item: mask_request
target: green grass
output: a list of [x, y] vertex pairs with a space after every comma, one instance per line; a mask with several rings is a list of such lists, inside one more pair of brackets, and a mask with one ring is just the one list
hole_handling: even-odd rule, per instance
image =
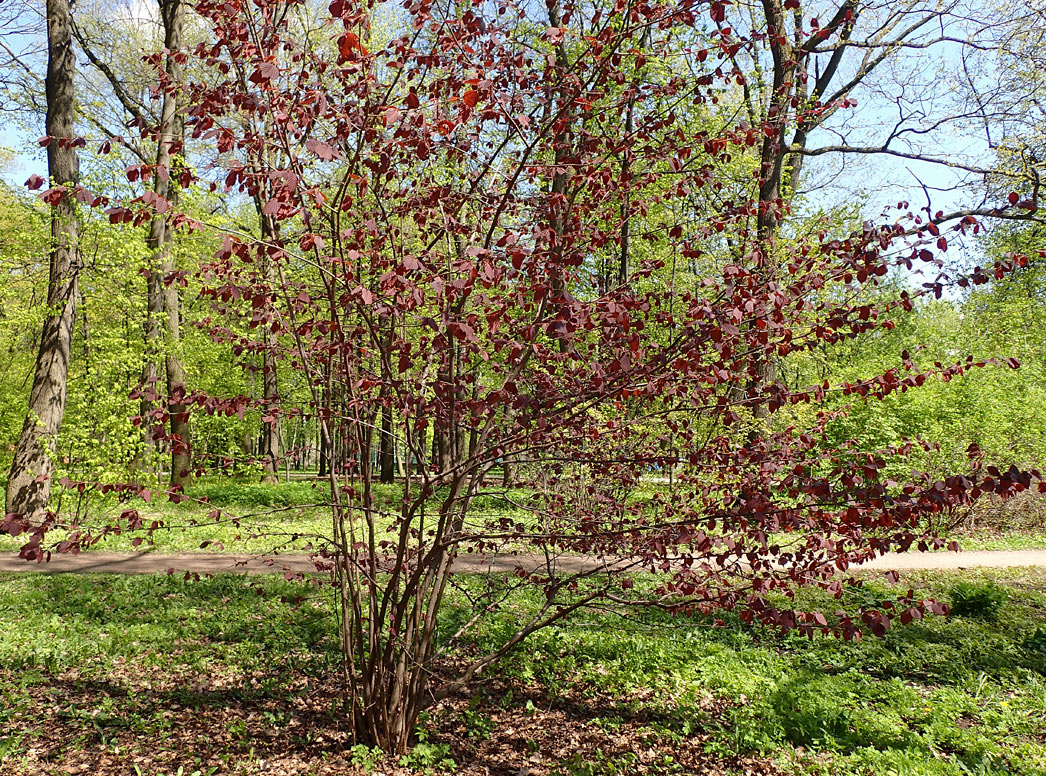
[[1013, 530], [1009, 531], [976, 532], [969, 534], [957, 534], [951, 537], [958, 541], [961, 549], [970, 551], [979, 550], [1005, 550], [1046, 549], [1046, 531]]
[[[991, 572], [1010, 584], [1008, 600], [996, 621], [959, 617], [937, 618], [893, 628], [885, 638], [849, 643], [821, 636], [782, 635], [739, 625], [709, 630], [706, 623], [645, 616], [628, 629], [595, 620], [540, 634], [525, 654], [516, 655], [509, 670], [539, 676], [554, 687], [575, 684], [625, 699], [643, 690], [641, 705], [669, 715], [680, 733], [710, 724], [717, 734], [704, 746], [722, 754], [760, 753], [777, 756], [789, 772], [836, 774], [1046, 774], [1046, 651], [1039, 636], [1046, 621], [1046, 578], [1039, 572]], [[944, 600], [957, 574], [920, 574], [921, 586]], [[729, 701], [724, 712], [713, 720], [700, 711], [712, 698]], [[833, 603], [808, 590], [799, 597], [807, 605], [829, 608]], [[888, 586], [871, 584], [862, 594], [886, 596]]]
[[[725, 754], [760, 753], [779, 757], [789, 772], [836, 774], [1046, 774], [1046, 653], [1036, 636], [1046, 624], [1046, 580], [1041, 573], [1015, 571], [992, 573], [1009, 582], [1009, 599], [995, 622], [963, 617], [933, 618], [892, 629], [885, 638], [849, 643], [819, 636], [782, 635], [739, 625], [709, 630], [707, 623], [646, 616], [628, 628], [593, 620], [540, 634], [507, 670], [536, 676], [554, 687], [579, 686], [625, 699], [641, 693], [640, 705], [668, 715], [679, 733], [710, 725], [717, 733], [704, 746]], [[921, 575], [923, 587], [945, 600], [953, 574]], [[716, 719], [701, 712], [715, 698], [729, 703]], [[822, 595], [803, 593], [806, 604], [829, 608]], [[886, 594], [886, 585], [867, 589]]]
[[[138, 500], [122, 504], [111, 498], [93, 497], [83, 524], [96, 530], [105, 525], [118, 523], [122, 510], [134, 507], [147, 523], [156, 520], [163, 525], [150, 536], [141, 532], [110, 535], [89, 549], [108, 552], [151, 551], [164, 553], [185, 552], [229, 552], [254, 553], [278, 550], [307, 549], [310, 542], [315, 546], [331, 533], [331, 517], [326, 480], [299, 480], [271, 485], [233, 480], [211, 478], [193, 486], [188, 493], [193, 498], [178, 504], [169, 503], [162, 494], [154, 494], [149, 502]], [[996, 550], [1046, 548], [1046, 533], [1030, 531], [994, 531], [946, 537], [958, 540], [965, 550]], [[470, 511], [477, 522], [503, 516], [527, 522], [527, 514], [496, 494], [478, 496]], [[376, 507], [389, 513], [398, 509], [403, 485], [375, 485]], [[649, 499], [661, 484], [645, 483], [630, 495], [630, 500], [641, 501]], [[55, 502], [66, 514], [75, 513], [76, 502], [72, 493], [60, 493]], [[0, 551], [19, 550], [25, 538], [0, 534]], [[517, 504], [524, 503], [533, 493], [525, 489], [514, 489], [507, 494]], [[52, 547], [67, 536], [65, 531], [56, 530], [48, 536]], [[430, 514], [439, 508], [439, 493], [425, 505]], [[217, 522], [210, 514], [217, 508], [222, 514]], [[379, 518], [379, 530], [392, 518]], [[241, 518], [237, 525], [232, 518]], [[783, 541], [795, 538], [782, 536]]]
[[[611, 731], [628, 719], [643, 719], [653, 735], [720, 756], [755, 755], [775, 760], [789, 773], [936, 776], [1046, 773], [1046, 573], [1027, 569], [992, 572], [919, 573], [901, 581], [945, 601], [960, 579], [970, 586], [994, 579], [1007, 593], [994, 619], [973, 616], [932, 617], [856, 643], [773, 632], [730, 620], [721, 628], [704, 619], [647, 612], [626, 618], [593, 612], [534, 635], [495, 673], [501, 685], [538, 688], [541, 699], [499, 700], [539, 712], [560, 698], [594, 710], [588, 724]], [[0, 755], [15, 763], [24, 755], [23, 732], [40, 711], [41, 693], [73, 681], [81, 691], [62, 713], [65, 723], [84, 727], [83, 743], [69, 742], [68, 757], [114, 730], [134, 730], [145, 747], [171, 746], [171, 705], [209, 708], [229, 702], [259, 702], [301, 693], [311, 677], [332, 676], [338, 663], [329, 589], [270, 578], [219, 577], [194, 583], [167, 576], [7, 575], [0, 578], [0, 727], [23, 734], [0, 733]], [[518, 594], [501, 613], [486, 617], [474, 638], [480, 650], [499, 644], [538, 599]], [[476, 744], [495, 732], [494, 710], [470, 704], [463, 723]], [[448, 603], [441, 632], [448, 633], [472, 613], [463, 597], [455, 594]], [[850, 605], [889, 594], [890, 586], [874, 581], [846, 595]], [[231, 748], [254, 740], [236, 719], [222, 728]], [[803, 591], [800, 604], [831, 610], [838, 604], [816, 591]], [[631, 773], [625, 760], [606, 760], [597, 773]], [[264, 712], [288, 726], [278, 705]], [[558, 767], [563, 773], [580, 772], [566, 760]], [[128, 695], [111, 692], [120, 683]]]
[[327, 666], [335, 651], [325, 589], [289, 583], [277, 577], [248, 578], [232, 574], [196, 581], [186, 580], [181, 576], [61, 575], [0, 575], [0, 663], [5, 669], [56, 674], [75, 668], [83, 677], [102, 678], [131, 664], [144, 671], [198, 671], [217, 664], [243, 674], [272, 662], [291, 659], [313, 671]]
[[[317, 547], [331, 534], [331, 513], [326, 480], [294, 481], [269, 485], [225, 480], [221, 482], [207, 481], [195, 485], [186, 492], [191, 498], [177, 504], [170, 503], [162, 493], [153, 495], [149, 503], [138, 499], [121, 504], [110, 498], [96, 497], [89, 505], [86, 518], [65, 517], [98, 533], [102, 527], [120, 523], [120, 513], [129, 508], [135, 508], [147, 524], [156, 520], [162, 525], [150, 535], [143, 531], [107, 535], [89, 550], [113, 552], [150, 551], [162, 553], [199, 552], [258, 553], [279, 549], [284, 551]], [[471, 511], [477, 521], [500, 516], [525, 517], [524, 513], [496, 495], [482, 495], [475, 499]], [[375, 485], [376, 508], [388, 512], [397, 511], [403, 490], [402, 484], [384, 485]], [[24, 538], [0, 534], [0, 551], [16, 551], [24, 544]], [[68, 535], [66, 530], [56, 529], [48, 534], [48, 546], [54, 546]], [[430, 513], [438, 509], [440, 496], [439, 492], [425, 504]], [[508, 495], [516, 501], [530, 496], [527, 490], [511, 490]], [[59, 502], [67, 514], [72, 510], [69, 494], [64, 494]], [[378, 517], [378, 530], [391, 523], [392, 517]], [[217, 520], [211, 515], [216, 509], [221, 513]]]

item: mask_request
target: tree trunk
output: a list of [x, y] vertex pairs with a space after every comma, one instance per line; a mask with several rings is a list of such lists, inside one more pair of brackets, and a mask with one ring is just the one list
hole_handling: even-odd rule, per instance
[[763, 0], [763, 8], [768, 26], [776, 31], [771, 46], [773, 61], [773, 81], [765, 122], [765, 129], [760, 156], [760, 183], [758, 200], [757, 233], [764, 258], [772, 249], [783, 215], [782, 183], [788, 144], [786, 140], [789, 113], [796, 86], [799, 53], [788, 39], [783, 7], [778, 0]]
[[[169, 349], [165, 359], [167, 382], [168, 408], [172, 441], [170, 484], [173, 488], [190, 484], [192, 478], [190, 436], [188, 408], [184, 401], [186, 393], [186, 377], [179, 355]], [[165, 289], [165, 307], [167, 312], [169, 332], [173, 343], [180, 342], [180, 326], [177, 289], [173, 285]]]
[[20, 514], [36, 522], [45, 516], [50, 494], [51, 460], [65, 408], [71, 344], [75, 318], [80, 262], [78, 246], [80, 227], [72, 193], [78, 182], [78, 158], [71, 141], [74, 133], [74, 93], [75, 59], [71, 36], [71, 9], [69, 0], [47, 0], [48, 64], [45, 84], [46, 100], [46, 135], [52, 139], [47, 147], [48, 167], [53, 186], [67, 189], [51, 211], [52, 244], [49, 262], [48, 315], [44, 320], [27, 415], [13, 458], [6, 493], [6, 512]]
[[[140, 413], [144, 420], [144, 441], [148, 447], [157, 447], [157, 442], [152, 423], [148, 419], [148, 413], [154, 408], [161, 393], [158, 363], [159, 353], [162, 346], [162, 334], [161, 323], [163, 312], [162, 278], [160, 272], [150, 268], [146, 275], [146, 316], [144, 324], [144, 331], [146, 346], [142, 377], [143, 392], [140, 404]], [[148, 243], [153, 240], [152, 226]]]
[[321, 436], [318, 440], [318, 444], [319, 448], [318, 453], [318, 461], [317, 465], [318, 469], [317, 473], [319, 477], [326, 477], [328, 473], [329, 457], [327, 445]]
[[[763, 138], [760, 151], [760, 172], [758, 198], [757, 227], [758, 254], [762, 263], [757, 269], [765, 283], [771, 282], [775, 274], [776, 246], [786, 204], [783, 196], [789, 115], [796, 92], [801, 53], [788, 39], [784, 9], [779, 0], [763, 0], [763, 9], [769, 28], [777, 32], [772, 36], [773, 82], [765, 119]], [[746, 391], [748, 398], [760, 396], [765, 386], [777, 381], [776, 364], [772, 357], [765, 356], [755, 359], [754, 373]], [[759, 401], [753, 408], [753, 415], [759, 419], [766, 418], [770, 412], [765, 402]]]
[[[510, 455], [506, 451], [502, 451], [502, 487], [509, 488], [516, 486], [516, 468]], [[505, 429], [503, 433], [507, 436], [511, 435], [515, 418], [515, 408], [510, 404], [505, 408]]]
[[[551, 286], [556, 295], [562, 294], [565, 288], [565, 278], [559, 274], [561, 263], [560, 258], [563, 249], [562, 240], [566, 231], [568, 216], [567, 185], [569, 174], [569, 165], [573, 151], [572, 118], [569, 105], [570, 95], [565, 93], [560, 128], [555, 132], [553, 140], [554, 168], [550, 190], [550, 224], [553, 242], [551, 253], [555, 258], [556, 271], [551, 278]], [[555, 58], [559, 81], [557, 86], [563, 87], [563, 80], [571, 65], [565, 43], [561, 39], [555, 46]], [[562, 13], [560, 0], [545, 0], [550, 27], [559, 29], [562, 25]], [[560, 108], [553, 99], [551, 107], [554, 114]], [[566, 341], [560, 340], [560, 349], [565, 349]]]
[[[266, 415], [272, 418], [270, 422], [262, 422], [261, 453], [264, 471], [263, 483], [276, 484], [282, 444], [282, 424], [278, 414], [279, 396], [276, 360], [276, 337], [271, 330], [271, 325], [264, 325], [263, 369], [263, 396]], [[275, 279], [271, 261], [266, 256], [262, 269], [264, 280], [269, 291], [275, 286]], [[273, 238], [274, 226], [269, 215], [262, 214], [262, 238], [267, 242]]]
[[[170, 483], [172, 487], [184, 486], [191, 481], [190, 439], [187, 407], [184, 403], [186, 379], [177, 346], [180, 340], [180, 323], [178, 283], [166, 281], [175, 268], [171, 254], [173, 232], [165, 214], [155, 213], [150, 223], [147, 245], [151, 258], [147, 272], [146, 361], [142, 372], [147, 393], [143, 399], [142, 413], [152, 408], [155, 395], [159, 395], [159, 356], [163, 352], [167, 402], [170, 428]], [[158, 127], [154, 192], [176, 208], [179, 197], [175, 156], [182, 153], [184, 138], [183, 102], [180, 91], [172, 93], [169, 89], [164, 92], [160, 123]], [[180, 51], [185, 9], [181, 0], [158, 0], [165, 36], [165, 47], [168, 53], [164, 70], [174, 85], [182, 83], [182, 70], [177, 58], [169, 53]], [[153, 440], [147, 431], [146, 442], [152, 444]]]

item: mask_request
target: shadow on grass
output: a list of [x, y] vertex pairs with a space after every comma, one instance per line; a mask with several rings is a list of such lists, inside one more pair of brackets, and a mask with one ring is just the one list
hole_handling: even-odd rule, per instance
[[194, 667], [203, 663], [247, 664], [246, 669], [294, 658], [300, 669], [316, 674], [337, 661], [335, 623], [329, 612], [328, 588], [270, 577], [258, 578], [227, 574], [197, 581], [162, 575], [29, 575], [7, 577], [0, 588], [0, 621], [7, 621], [5, 632], [0, 633], [0, 664], [11, 669], [42, 667], [54, 673], [90, 661], [94, 674], [105, 670], [117, 658], [140, 657], [155, 665]]

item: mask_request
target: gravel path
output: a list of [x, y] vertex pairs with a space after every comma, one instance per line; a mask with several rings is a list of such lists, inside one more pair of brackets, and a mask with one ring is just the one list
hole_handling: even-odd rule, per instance
[[[174, 571], [207, 574], [228, 572], [256, 574], [267, 573], [312, 572], [316, 570], [309, 556], [287, 555], [264, 558], [248, 555], [192, 553], [168, 555], [149, 553], [111, 553], [91, 552], [74, 555], [55, 555], [46, 563], [27, 562], [19, 559], [16, 553], [0, 553], [0, 572], [75, 573], [107, 573], [140, 574]], [[1046, 549], [985, 551], [888, 554], [866, 564], [861, 568], [909, 570], [955, 569], [975, 567], [1003, 568], [1029, 566], [1046, 567]], [[511, 572], [518, 567], [531, 570], [544, 566], [544, 558], [536, 555], [507, 555], [485, 556], [466, 555], [456, 560], [455, 569], [460, 572], [479, 573], [488, 571]], [[581, 556], [566, 556], [556, 560], [557, 568], [565, 574], [593, 569], [595, 561]]]

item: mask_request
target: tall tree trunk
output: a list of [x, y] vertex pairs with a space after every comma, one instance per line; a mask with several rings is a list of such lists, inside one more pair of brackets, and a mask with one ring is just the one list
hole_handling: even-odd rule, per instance
[[329, 457], [328, 446], [321, 432], [318, 438], [318, 461], [317, 465], [318, 469], [317, 475], [322, 478], [328, 476]]
[[47, 0], [48, 64], [45, 84], [46, 102], [46, 135], [52, 139], [47, 147], [48, 167], [53, 186], [67, 188], [51, 212], [52, 246], [49, 260], [48, 315], [44, 320], [27, 415], [13, 458], [6, 491], [6, 512], [20, 514], [36, 522], [45, 516], [50, 495], [51, 461], [66, 403], [68, 373], [76, 309], [80, 263], [78, 246], [80, 227], [72, 193], [78, 182], [78, 159], [71, 142], [74, 134], [74, 93], [75, 59], [71, 36], [71, 9], [69, 0]]
[[[776, 245], [786, 206], [783, 191], [788, 143], [789, 114], [795, 100], [801, 53], [788, 38], [784, 7], [779, 0], [763, 0], [763, 8], [770, 33], [773, 64], [773, 81], [765, 118], [764, 133], [760, 151], [760, 170], [757, 221], [758, 254], [762, 263], [757, 269], [766, 284], [771, 282], [775, 273]], [[749, 397], [760, 395], [762, 388], [776, 380], [777, 376], [776, 364], [772, 357], [766, 356], [756, 359], [752, 376], [746, 392]], [[753, 409], [754, 417], [761, 419], [767, 417], [770, 411], [765, 402], [759, 402]]]
[[[565, 272], [560, 261], [563, 249], [562, 241], [566, 231], [568, 215], [567, 186], [569, 175], [569, 165], [573, 151], [572, 118], [570, 106], [571, 95], [565, 94], [562, 107], [554, 99], [550, 102], [553, 113], [563, 110], [560, 125], [553, 138], [554, 168], [550, 189], [550, 226], [554, 243], [551, 253], [556, 259], [551, 281], [553, 291], [557, 296], [565, 291], [565, 277], [561, 273]], [[567, 91], [563, 82], [570, 69], [570, 62], [565, 43], [560, 39], [555, 48], [555, 58], [558, 74], [557, 88]], [[550, 28], [559, 29], [562, 25], [562, 13], [560, 0], [545, 0]], [[560, 340], [560, 350], [565, 348], [567, 342]]]
[[275, 337], [266, 330], [265, 339], [265, 349], [263, 353], [263, 389], [264, 405], [272, 422], [263, 422], [261, 438], [261, 454], [264, 472], [263, 483], [276, 484], [282, 444], [282, 424], [278, 415], [270, 414], [276, 409], [279, 398], [275, 355], [271, 350], [275, 344]]
[[[186, 393], [186, 377], [179, 355], [175, 349], [169, 348], [165, 358], [168, 404], [172, 442], [170, 483], [172, 487], [184, 486], [191, 483], [191, 454], [189, 420], [189, 409], [184, 400]], [[165, 288], [164, 301], [167, 317], [168, 329], [173, 346], [180, 341], [180, 322], [178, 292], [175, 284]]]
[[[621, 213], [622, 223], [620, 237], [620, 248], [618, 268], [618, 282], [621, 286], [627, 283], [632, 269], [631, 262], [631, 205], [632, 173], [631, 166], [633, 154], [632, 145], [632, 136], [634, 129], [634, 111], [637, 91], [639, 86], [642, 67], [637, 67], [635, 78], [631, 85], [625, 115], [625, 135], [628, 140], [622, 153], [621, 182], [624, 191], [621, 201]], [[641, 50], [648, 47], [650, 28], [645, 27], [639, 42]]]
[[783, 217], [782, 184], [788, 145], [786, 135], [788, 128], [789, 114], [795, 94], [799, 53], [788, 38], [784, 9], [779, 0], [763, 0], [763, 8], [768, 26], [773, 31], [771, 49], [773, 60], [773, 82], [766, 115], [760, 157], [760, 183], [758, 200], [757, 235], [764, 258], [767, 262]]
[[[394, 482], [396, 470], [395, 439], [394, 434], [395, 428], [392, 408], [383, 402], [381, 409], [381, 424], [379, 446], [379, 478], [381, 483], [389, 484]], [[387, 387], [391, 382], [391, 377], [386, 366], [391, 358], [390, 352], [395, 333], [396, 321], [394, 316], [390, 316], [385, 323], [387, 330], [383, 339], [382, 347], [384, 352], [380, 360], [383, 381]]]
[[[393, 439], [393, 455], [396, 472], [401, 478], [407, 478], [410, 468], [411, 447], [407, 436], [406, 423], [404, 429], [404, 437], [405, 441], [403, 445], [397, 445]], [[397, 449], [400, 451], [397, 456]]]
[[[140, 412], [143, 418], [147, 418], [149, 412], [154, 408], [159, 397], [162, 393], [158, 360], [161, 351], [163, 339], [161, 324], [164, 311], [163, 286], [161, 274], [150, 266], [146, 275], [146, 316], [144, 324], [145, 348], [145, 358], [142, 374], [143, 391], [140, 406]], [[146, 421], [144, 425], [144, 441], [148, 447], [157, 447], [157, 441], [153, 423]], [[151, 224], [149, 238], [147, 245], [153, 241], [153, 227]], [[159, 221], [158, 217], [153, 219], [153, 223]]]
[[[178, 349], [180, 338], [179, 284], [166, 282], [167, 276], [174, 271], [172, 252], [173, 232], [165, 214], [156, 213], [150, 223], [147, 244], [151, 257], [147, 273], [146, 360], [143, 370], [143, 380], [149, 393], [159, 394], [159, 357], [163, 352], [167, 407], [170, 429], [170, 486], [185, 486], [191, 479], [190, 437], [187, 407], [184, 403], [186, 380]], [[179, 197], [175, 156], [182, 153], [184, 138], [183, 102], [180, 91], [164, 91], [157, 137], [156, 172], [153, 191], [176, 207]], [[159, 9], [164, 29], [166, 56], [165, 71], [172, 85], [182, 84], [182, 69], [177, 57], [171, 54], [180, 51], [184, 16], [183, 0], [159, 0]], [[147, 394], [143, 401], [143, 413], [152, 407], [151, 397]], [[147, 432], [146, 443], [153, 443]]]

